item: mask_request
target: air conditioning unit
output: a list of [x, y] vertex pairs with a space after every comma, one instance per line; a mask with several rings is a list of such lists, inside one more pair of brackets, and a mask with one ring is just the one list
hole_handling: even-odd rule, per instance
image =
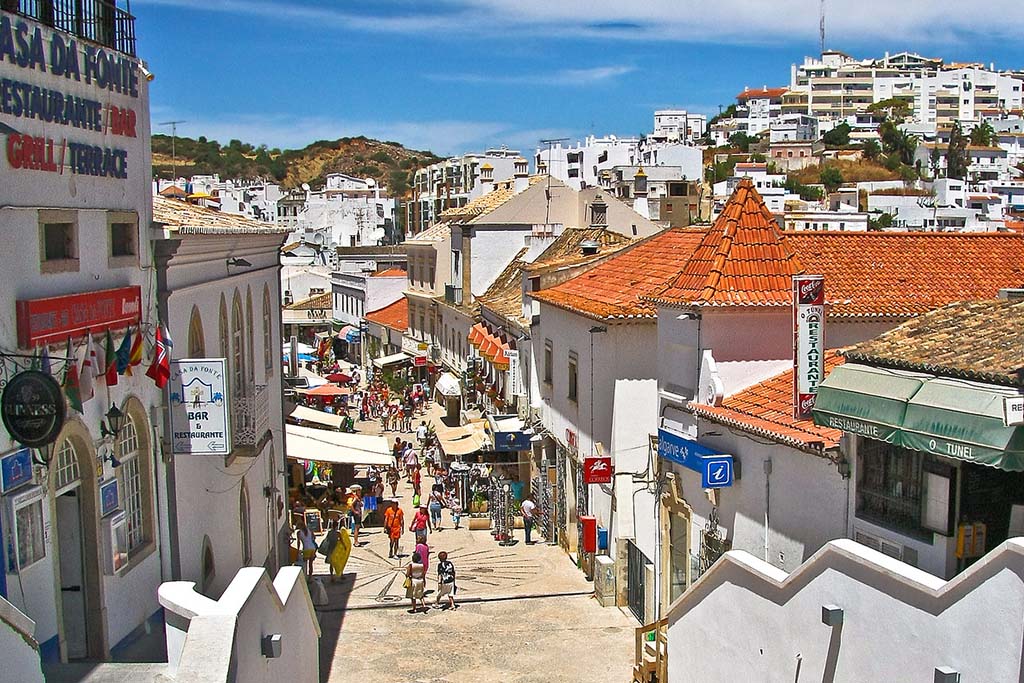
[[611, 556], [602, 555], [595, 558], [594, 582], [595, 595], [598, 601], [602, 606], [607, 607], [615, 606], [616, 602], [615, 589], [616, 584], [615, 563]]
[[886, 555], [904, 562], [912, 566], [917, 566], [918, 558], [917, 550], [896, 542], [886, 539], [880, 537], [855, 527], [854, 530], [854, 540], [863, 545]]

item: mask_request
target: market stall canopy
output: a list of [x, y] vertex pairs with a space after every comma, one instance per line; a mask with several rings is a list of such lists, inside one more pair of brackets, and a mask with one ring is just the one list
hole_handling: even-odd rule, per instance
[[326, 378], [329, 382], [342, 383], [344, 384], [349, 382], [352, 380], [351, 376], [343, 373], [338, 372], [329, 374]]
[[404, 362], [411, 357], [407, 354], [402, 352], [378, 358], [372, 360], [373, 365], [382, 368], [388, 365]]
[[351, 390], [347, 388], [328, 383], [309, 390], [299, 390], [307, 396], [324, 397], [330, 397], [350, 394]]
[[434, 388], [446, 397], [457, 397], [461, 394], [459, 385], [459, 381], [452, 373], [443, 373], [438, 379]]
[[314, 372], [305, 368], [298, 368], [298, 376], [307, 377], [309, 388], [313, 388], [328, 384], [328, 380]]
[[319, 424], [340, 430], [341, 425], [345, 418], [343, 415], [339, 415], [328, 413], [303, 406], [297, 406], [288, 417], [305, 422], [310, 422]]
[[442, 451], [448, 456], [458, 456], [471, 454], [482, 449], [488, 441], [484, 429], [484, 424], [480, 421], [457, 427], [446, 427], [442, 425], [435, 428], [435, 432]]
[[[316, 352], [316, 348], [308, 344], [297, 342], [296, 347], [297, 354], [313, 354]], [[291, 350], [291, 344], [288, 342], [284, 342], [282, 349], [283, 353], [288, 354]]]
[[292, 425], [286, 425], [286, 441], [287, 457], [291, 459], [306, 460], [336, 464], [367, 465], [379, 465], [386, 466], [394, 463], [387, 440], [382, 436], [342, 433]]

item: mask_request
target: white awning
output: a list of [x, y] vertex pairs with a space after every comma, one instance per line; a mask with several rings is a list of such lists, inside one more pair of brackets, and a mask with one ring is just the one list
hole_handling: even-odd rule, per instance
[[381, 368], [385, 366], [402, 362], [411, 358], [408, 354], [401, 352], [372, 360], [373, 365]]
[[445, 396], [450, 397], [457, 397], [461, 395], [459, 384], [459, 380], [452, 374], [446, 372], [439, 377], [435, 385], [435, 389]]
[[310, 370], [303, 367], [298, 367], [298, 375], [303, 376], [308, 378], [308, 385], [310, 389], [330, 383], [327, 379]]
[[313, 409], [303, 406], [297, 406], [288, 417], [305, 422], [311, 422], [324, 425], [336, 429], [340, 429], [344, 416]]
[[335, 432], [286, 424], [286, 443], [287, 457], [291, 459], [310, 460], [327, 463], [361, 465], [381, 465], [386, 466], [394, 463], [387, 440], [382, 436], [376, 436]]
[[445, 455], [450, 456], [466, 455], [482, 449], [488, 440], [484, 432], [484, 426], [482, 422], [473, 422], [462, 426], [449, 428], [442, 425], [435, 425], [435, 432], [440, 446]]

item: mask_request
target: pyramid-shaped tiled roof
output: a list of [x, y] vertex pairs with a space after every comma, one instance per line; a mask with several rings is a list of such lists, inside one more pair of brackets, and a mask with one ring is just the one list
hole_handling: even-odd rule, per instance
[[791, 301], [792, 276], [803, 272], [803, 267], [795, 252], [780, 231], [776, 221], [749, 178], [743, 178], [718, 218], [680, 272], [670, 283], [650, 299], [655, 302], [668, 304], [731, 305], [789, 305]]

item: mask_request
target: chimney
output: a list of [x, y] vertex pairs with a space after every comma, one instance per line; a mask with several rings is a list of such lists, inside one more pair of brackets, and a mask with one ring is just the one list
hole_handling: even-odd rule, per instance
[[634, 176], [634, 197], [633, 208], [635, 212], [646, 218], [650, 218], [650, 211], [647, 196], [648, 196], [647, 175], [641, 166]]
[[585, 256], [590, 256], [595, 255], [598, 253], [600, 245], [598, 241], [593, 239], [587, 239], [580, 243], [581, 254]]
[[472, 228], [464, 225], [461, 229], [461, 244], [462, 248], [461, 252], [462, 268], [462, 303], [467, 306], [472, 303], [471, 276], [472, 246]]
[[591, 203], [590, 208], [591, 216], [590, 227], [595, 228], [602, 228], [607, 227], [607, 205], [603, 200], [600, 194], [597, 194]]
[[516, 194], [520, 193], [529, 187], [528, 163], [526, 159], [518, 156], [514, 161], [514, 190]]
[[479, 182], [482, 189], [482, 194], [488, 194], [494, 187], [493, 170], [493, 166], [488, 163], [484, 163], [480, 168], [481, 172]]

